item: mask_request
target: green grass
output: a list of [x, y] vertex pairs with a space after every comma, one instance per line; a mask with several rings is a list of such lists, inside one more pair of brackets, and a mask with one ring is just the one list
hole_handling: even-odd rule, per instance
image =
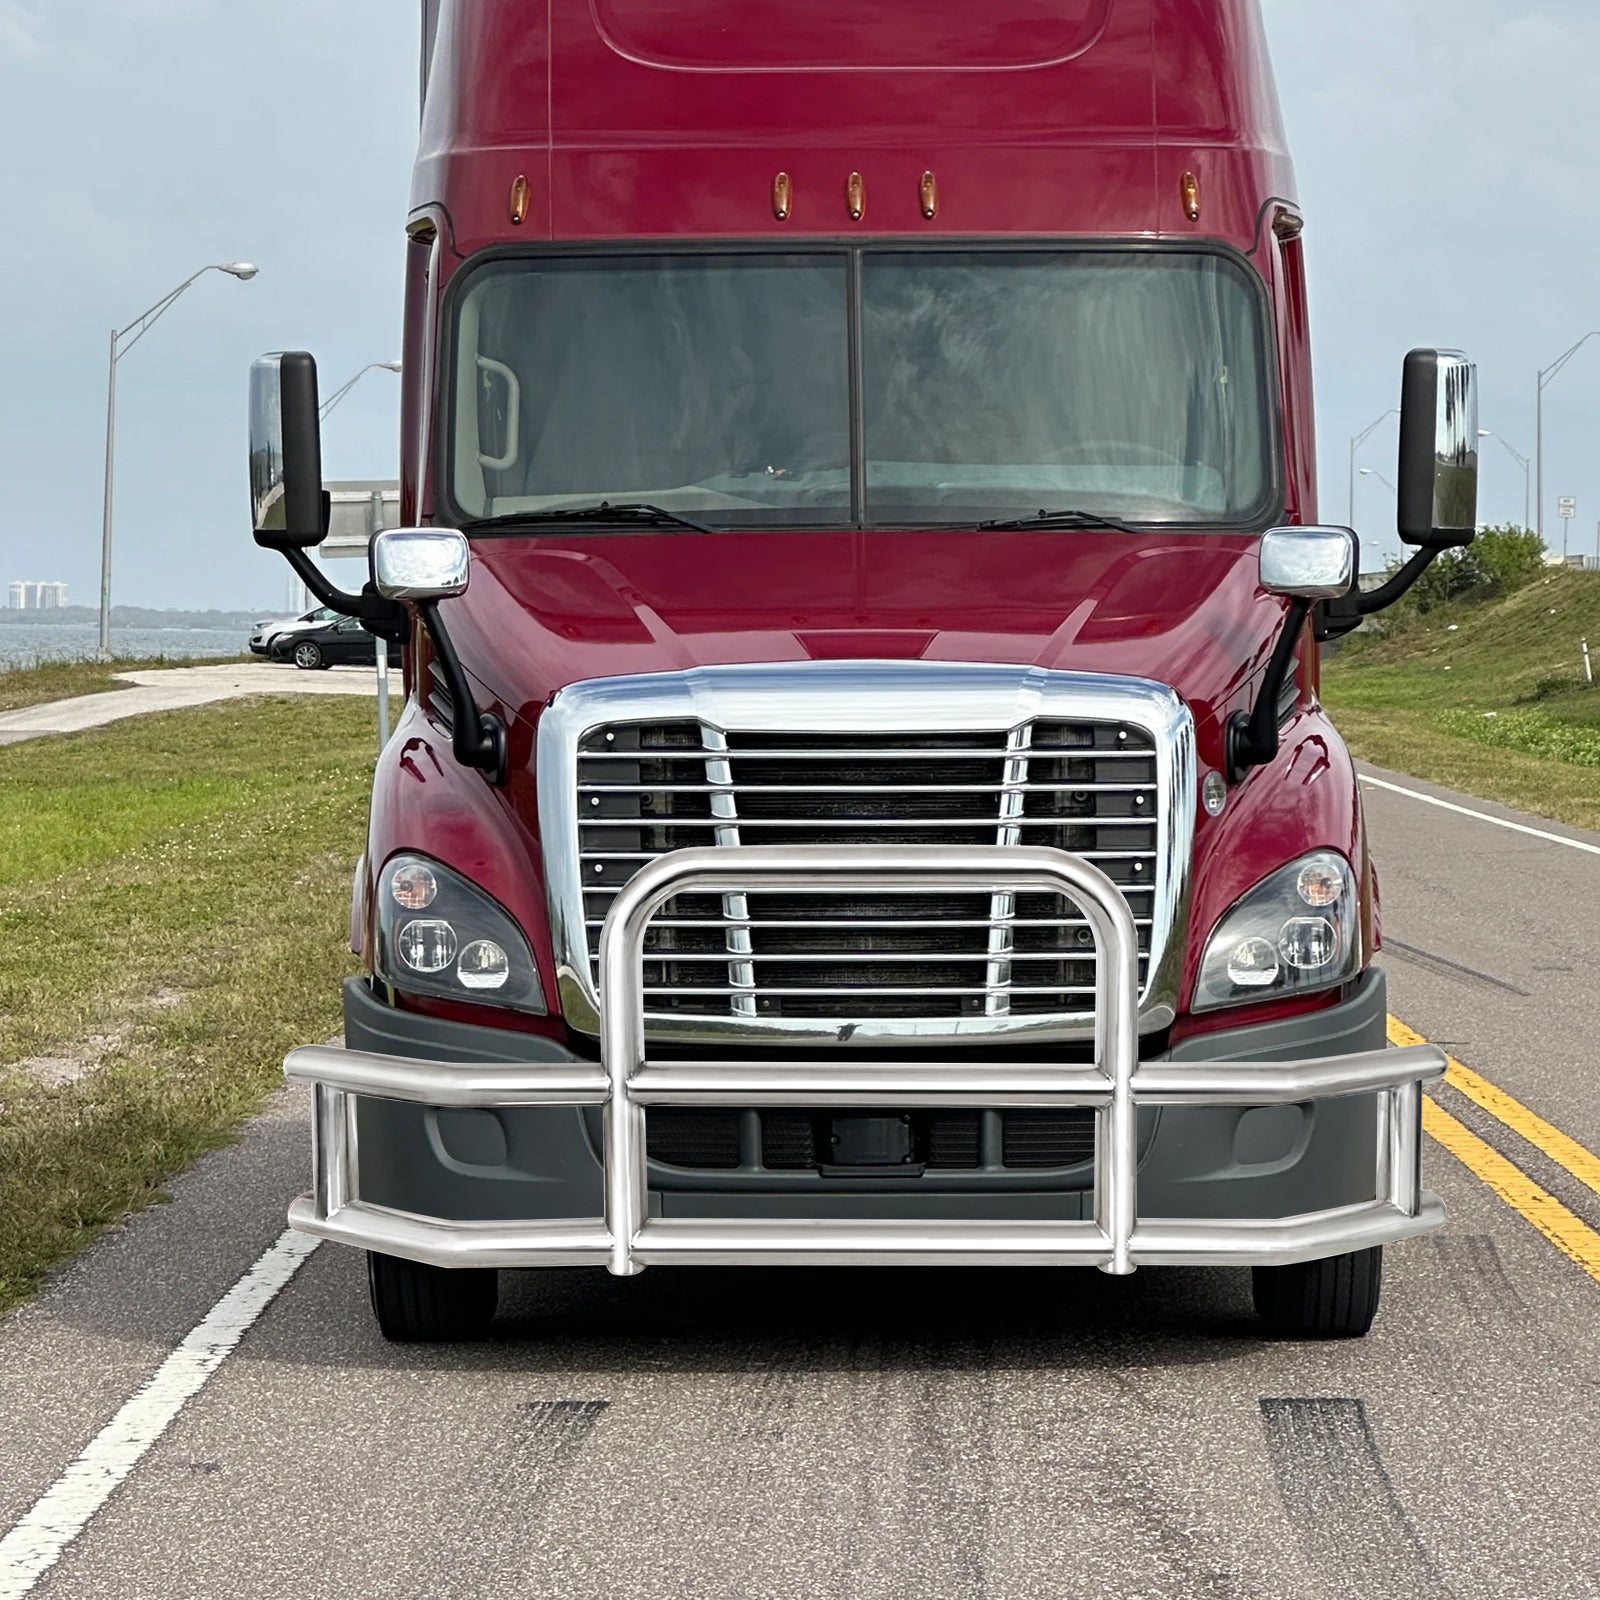
[[350, 874], [363, 842], [374, 743], [373, 710], [368, 700], [317, 697], [249, 702], [158, 715], [0, 749], [0, 1310], [29, 1292], [46, 1268], [123, 1214], [159, 1198], [164, 1181], [203, 1151], [224, 1142], [278, 1084], [285, 1050], [338, 1032], [340, 978], [352, 967], [346, 944]]
[[1575, 825], [1600, 829], [1600, 688], [1585, 681], [1581, 642], [1587, 636], [1600, 672], [1600, 574], [1557, 570], [1501, 602], [1449, 607], [1389, 634], [1352, 637], [1324, 666], [1323, 698], [1355, 753], [1372, 762]]
[[160, 658], [106, 662], [83, 661], [69, 662], [46, 662], [0, 669], [0, 713], [58, 700], [133, 687], [115, 677], [117, 673], [191, 665], [211, 665], [257, 659], [252, 656], [197, 660], [172, 660]]

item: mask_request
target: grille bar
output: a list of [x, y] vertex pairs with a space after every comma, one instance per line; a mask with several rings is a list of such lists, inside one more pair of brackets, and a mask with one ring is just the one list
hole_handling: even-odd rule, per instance
[[[748, 794], [860, 794], [867, 787], [872, 794], [948, 794], [955, 793], [988, 794], [995, 792], [995, 784], [789, 784], [753, 783], [739, 786]], [[733, 784], [648, 783], [619, 783], [583, 783], [577, 786], [579, 794], [602, 795], [625, 795], [635, 793], [701, 794], [726, 792], [734, 788]], [[1126, 784], [1085, 780], [1078, 782], [1044, 783], [1025, 782], [1006, 786], [1024, 793], [1116, 793], [1145, 794], [1157, 792], [1156, 784]]]
[[[730, 753], [742, 760], [875, 760], [905, 761], [938, 760], [955, 764], [1003, 760], [1006, 752], [1003, 739], [988, 748], [957, 746], [781, 749], [737, 748]], [[1128, 761], [1148, 759], [1150, 751], [1059, 747], [1037, 752], [1053, 759], [1113, 760]], [[716, 752], [696, 747], [677, 746], [650, 750], [646, 754], [653, 760], [676, 762], [700, 762]], [[641, 754], [636, 750], [584, 750], [580, 753], [582, 761], [637, 761]]]

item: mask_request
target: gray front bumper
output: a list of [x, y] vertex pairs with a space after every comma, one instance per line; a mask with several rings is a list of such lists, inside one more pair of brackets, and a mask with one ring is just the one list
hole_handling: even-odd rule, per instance
[[[1343, 1005], [1307, 1018], [1198, 1039], [1161, 1059], [1139, 1062], [1133, 1031], [1133, 940], [1123, 899], [1087, 862], [1045, 850], [931, 851], [901, 847], [885, 851], [681, 851], [640, 874], [612, 911], [606, 1065], [577, 1057], [542, 1039], [426, 1021], [381, 1006], [359, 985], [347, 991], [347, 1048], [296, 1050], [285, 1063], [289, 1077], [316, 1085], [315, 1191], [290, 1209], [293, 1225], [334, 1240], [443, 1265], [517, 1266], [603, 1264], [624, 1275], [652, 1263], [1091, 1264], [1119, 1273], [1147, 1264], [1246, 1264], [1314, 1259], [1427, 1232], [1443, 1223], [1442, 1205], [1420, 1189], [1420, 1084], [1443, 1074], [1446, 1059], [1435, 1048], [1384, 1049], [1382, 974], [1369, 974]], [[737, 871], [741, 882], [832, 873], [872, 886], [909, 879], [1064, 887], [1096, 921], [1103, 970], [1097, 1064], [904, 1062], [854, 1052], [826, 1061], [647, 1061], [635, 989], [639, 940], [653, 911], [671, 893], [724, 886]], [[660, 1182], [644, 1158], [643, 1121], [647, 1105], [1096, 1107], [1099, 1128], [1094, 1166], [1078, 1187], [915, 1185], [890, 1193], [870, 1185], [752, 1192], [737, 1185], [695, 1194]], [[585, 1107], [603, 1108], [605, 1157], [598, 1158], [582, 1122]]]

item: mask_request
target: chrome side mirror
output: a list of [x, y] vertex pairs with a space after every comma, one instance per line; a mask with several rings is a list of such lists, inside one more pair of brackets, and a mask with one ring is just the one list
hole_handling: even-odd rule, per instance
[[250, 385], [250, 430], [249, 453], [253, 530], [257, 545], [286, 552], [316, 547], [327, 533], [327, 503], [323, 495], [316, 363], [307, 352], [284, 352], [261, 357], [252, 365]]
[[468, 588], [470, 559], [468, 541], [460, 531], [432, 528], [403, 528], [378, 532], [372, 543], [373, 578], [379, 593], [390, 600], [418, 602], [432, 601], [459, 595]]
[[1476, 532], [1478, 491], [1478, 413], [1475, 365], [1461, 352], [1419, 348], [1406, 357], [1402, 392], [1398, 492], [1398, 531], [1404, 542], [1425, 548], [1442, 549], [1471, 544]]
[[1287, 526], [1270, 529], [1262, 537], [1259, 560], [1261, 587], [1271, 593], [1308, 600], [1336, 599], [1346, 594], [1355, 582], [1356, 543], [1354, 534], [1347, 528], [1326, 526]]

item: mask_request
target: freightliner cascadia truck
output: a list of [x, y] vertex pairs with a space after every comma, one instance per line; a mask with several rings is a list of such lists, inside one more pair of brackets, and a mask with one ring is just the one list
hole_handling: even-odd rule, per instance
[[255, 538], [403, 655], [406, 705], [376, 767], [366, 852], [356, 872], [343, 1047], [295, 1050], [287, 1075], [314, 1088], [313, 1189], [291, 1209], [295, 1226], [366, 1251], [373, 1311], [391, 1339], [471, 1338], [489, 1325], [503, 1269], [727, 1264], [1251, 1268], [1258, 1313], [1280, 1335], [1360, 1335], [1377, 1310], [1383, 1247], [1439, 1227], [1443, 1209], [1420, 1182], [1420, 1093], [1445, 1065], [1434, 1048], [1387, 1049], [1376, 883], [1353, 762], [1318, 700], [1320, 652], [1475, 531], [1475, 370], [1456, 352], [1419, 348], [1403, 360], [1398, 529], [1416, 552], [1381, 590], [1360, 592], [1354, 534], [1318, 524], [1303, 226], [1256, 0], [674, 0], [426, 0], [421, 143], [406, 226], [400, 527], [378, 534], [362, 591], [338, 593], [307, 554], [325, 535], [315, 364], [306, 351], [263, 357], [251, 377]]

